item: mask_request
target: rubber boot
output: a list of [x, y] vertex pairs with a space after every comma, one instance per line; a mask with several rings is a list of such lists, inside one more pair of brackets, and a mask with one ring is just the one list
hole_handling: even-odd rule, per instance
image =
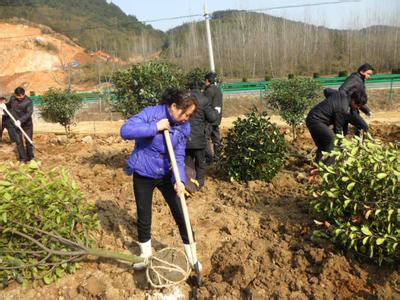
[[[192, 255], [192, 249], [190, 245], [188, 244], [184, 244], [184, 250], [187, 257], [190, 265], [192, 269], [193, 269], [195, 262]], [[201, 266], [200, 262], [197, 262], [199, 267], [199, 271], [203, 270], [202, 269], [202, 264]], [[194, 250], [196, 247], [196, 243], [194, 243]]]
[[139, 245], [141, 252], [140, 257], [144, 258], [146, 259], [142, 262], [136, 263], [133, 265], [133, 269], [136, 270], [143, 270], [145, 269], [147, 265], [147, 261], [152, 255], [152, 253], [151, 240], [148, 241], [144, 243], [139, 243]]

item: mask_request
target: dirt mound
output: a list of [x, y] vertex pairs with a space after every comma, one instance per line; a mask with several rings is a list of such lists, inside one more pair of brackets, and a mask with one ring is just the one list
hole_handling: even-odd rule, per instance
[[[1, 70], [0, 85], [0, 90], [2, 94], [10, 94], [18, 86], [22, 86], [27, 90], [34, 91], [38, 94], [42, 93], [51, 87], [60, 88], [64, 88], [67, 80], [68, 72], [69, 68], [81, 66], [99, 59], [117, 62], [121, 62], [105, 52], [97, 52], [90, 55], [81, 47], [68, 38], [60, 34], [55, 33], [49, 28], [42, 26], [31, 26], [20, 24], [0, 23], [0, 66]], [[83, 89], [77, 87], [78, 91]]]

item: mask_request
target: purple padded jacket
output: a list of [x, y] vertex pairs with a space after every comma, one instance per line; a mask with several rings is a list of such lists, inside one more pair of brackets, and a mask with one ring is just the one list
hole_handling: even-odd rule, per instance
[[[186, 142], [190, 134], [190, 122], [178, 123], [170, 113], [167, 105], [163, 104], [156, 106], [147, 107], [143, 111], [132, 117], [121, 127], [120, 134], [123, 139], [130, 140], [135, 140], [135, 146], [133, 151], [127, 162], [127, 173], [130, 175], [135, 172], [142, 176], [159, 179], [171, 174], [172, 169], [165, 140], [163, 133], [157, 130], [157, 122], [163, 119], [168, 119], [171, 125], [170, 134], [172, 143], [174, 150], [181, 179], [185, 183], [187, 183], [187, 178], [184, 169], [184, 163]], [[172, 181], [175, 182], [174, 176], [172, 176]]]

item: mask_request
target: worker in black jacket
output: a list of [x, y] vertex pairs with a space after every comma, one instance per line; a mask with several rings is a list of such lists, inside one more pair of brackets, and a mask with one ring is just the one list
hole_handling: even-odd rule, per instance
[[223, 97], [221, 89], [216, 85], [216, 81], [217, 75], [215, 72], [211, 72], [205, 75], [205, 87], [204, 94], [210, 101], [213, 108], [218, 112], [218, 116], [217, 120], [208, 126], [207, 135], [207, 141], [210, 139], [213, 145], [214, 155], [213, 157], [211, 149], [209, 142], [207, 142], [206, 152], [206, 158], [207, 162], [211, 163], [220, 159], [222, 147], [221, 143], [220, 130], [219, 125], [220, 127], [222, 117]]
[[[306, 120], [306, 124], [317, 147], [316, 162], [321, 161], [323, 155], [322, 152], [329, 152], [333, 149], [334, 145], [335, 134], [343, 134], [343, 131], [351, 120], [351, 109], [355, 109], [359, 108], [366, 103], [366, 94], [362, 91], [355, 91], [350, 96], [342, 91], [335, 91], [331, 93], [328, 93], [327, 98], [313, 107], [307, 116]], [[329, 158], [324, 161], [327, 165], [333, 163], [333, 158]], [[329, 126], [333, 125], [333, 131]]]
[[[370, 64], [366, 63], [358, 68], [357, 72], [352, 73], [339, 88], [339, 90], [344, 92], [348, 95], [352, 95], [355, 91], [359, 91], [362, 93], [366, 94], [365, 80], [368, 80], [373, 73], [374, 69]], [[368, 125], [365, 121], [360, 114], [360, 110], [368, 116], [371, 117], [372, 113], [366, 103], [358, 109], [353, 109], [351, 112], [352, 123], [358, 124], [357, 128], [360, 128], [366, 132], [369, 130]], [[356, 133], [359, 134], [359, 131]]]
[[[8, 109], [15, 119], [16, 121], [10, 128], [16, 143], [18, 155], [21, 162], [26, 162], [32, 160], [34, 157], [32, 144], [24, 138], [21, 130], [22, 128], [32, 141], [33, 133], [33, 124], [32, 120], [33, 108], [33, 104], [31, 99], [25, 95], [25, 90], [21, 87], [15, 88], [14, 96], [12, 96], [7, 104]], [[9, 123], [13, 123], [11, 119]], [[25, 147], [24, 144], [24, 139], [25, 141]]]
[[[2, 142], [2, 138], [4, 129], [7, 129], [7, 130], [11, 144], [12, 142], [13, 144], [14, 140], [12, 133], [13, 133], [12, 130], [9, 129], [11, 125], [10, 124], [10, 119], [6, 112], [4, 111], [0, 108], [0, 115], [1, 119], [0, 128], [0, 143]], [[0, 104], [6, 104], [7, 102], [5, 97], [0, 97]]]
[[218, 118], [218, 112], [212, 107], [209, 99], [203, 95], [200, 90], [202, 86], [202, 82], [194, 81], [189, 84], [190, 91], [193, 96], [195, 96], [199, 104], [195, 113], [190, 119], [190, 136], [186, 146], [186, 151], [185, 164], [190, 167], [195, 169], [196, 173], [196, 179], [199, 184], [199, 188], [203, 187], [205, 182], [206, 166], [205, 152], [208, 141], [206, 134], [206, 128], [207, 124], [215, 122]]

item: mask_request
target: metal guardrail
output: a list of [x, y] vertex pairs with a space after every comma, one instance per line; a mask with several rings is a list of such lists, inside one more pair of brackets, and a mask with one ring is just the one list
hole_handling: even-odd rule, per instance
[[[220, 86], [223, 92], [235, 92], [258, 91], [265, 91], [268, 87], [270, 81], [259, 81], [255, 82], [236, 82], [224, 83]], [[400, 82], [400, 74], [378, 74], [370, 77], [370, 78], [367, 82], [368, 84], [383, 83], [387, 83]], [[324, 86], [337, 86], [342, 84], [347, 77], [319, 77], [314, 79], [318, 81]], [[94, 92], [87, 92], [85, 93], [77, 93], [83, 98], [83, 102], [87, 103], [99, 101], [100, 98], [98, 93]], [[43, 103], [43, 96], [29, 96], [33, 101], [34, 105], [39, 105]], [[111, 93], [111, 97], [115, 99], [115, 95]]]
[[[95, 102], [99, 100], [99, 94], [95, 92], [88, 92], [84, 93], [76, 93], [83, 98], [83, 102]], [[34, 105], [41, 105], [43, 102], [43, 96], [29, 96], [30, 99], [32, 99]]]
[[[226, 92], [247, 91], [263, 91], [267, 89], [270, 81], [260, 81], [256, 82], [238, 82], [224, 83], [221, 85], [221, 89]], [[370, 78], [367, 82], [368, 84], [381, 83], [387, 83], [400, 82], [400, 74], [378, 74], [370, 77]], [[344, 82], [347, 77], [319, 77], [314, 79], [318, 81], [324, 86], [335, 86], [340, 85]]]

